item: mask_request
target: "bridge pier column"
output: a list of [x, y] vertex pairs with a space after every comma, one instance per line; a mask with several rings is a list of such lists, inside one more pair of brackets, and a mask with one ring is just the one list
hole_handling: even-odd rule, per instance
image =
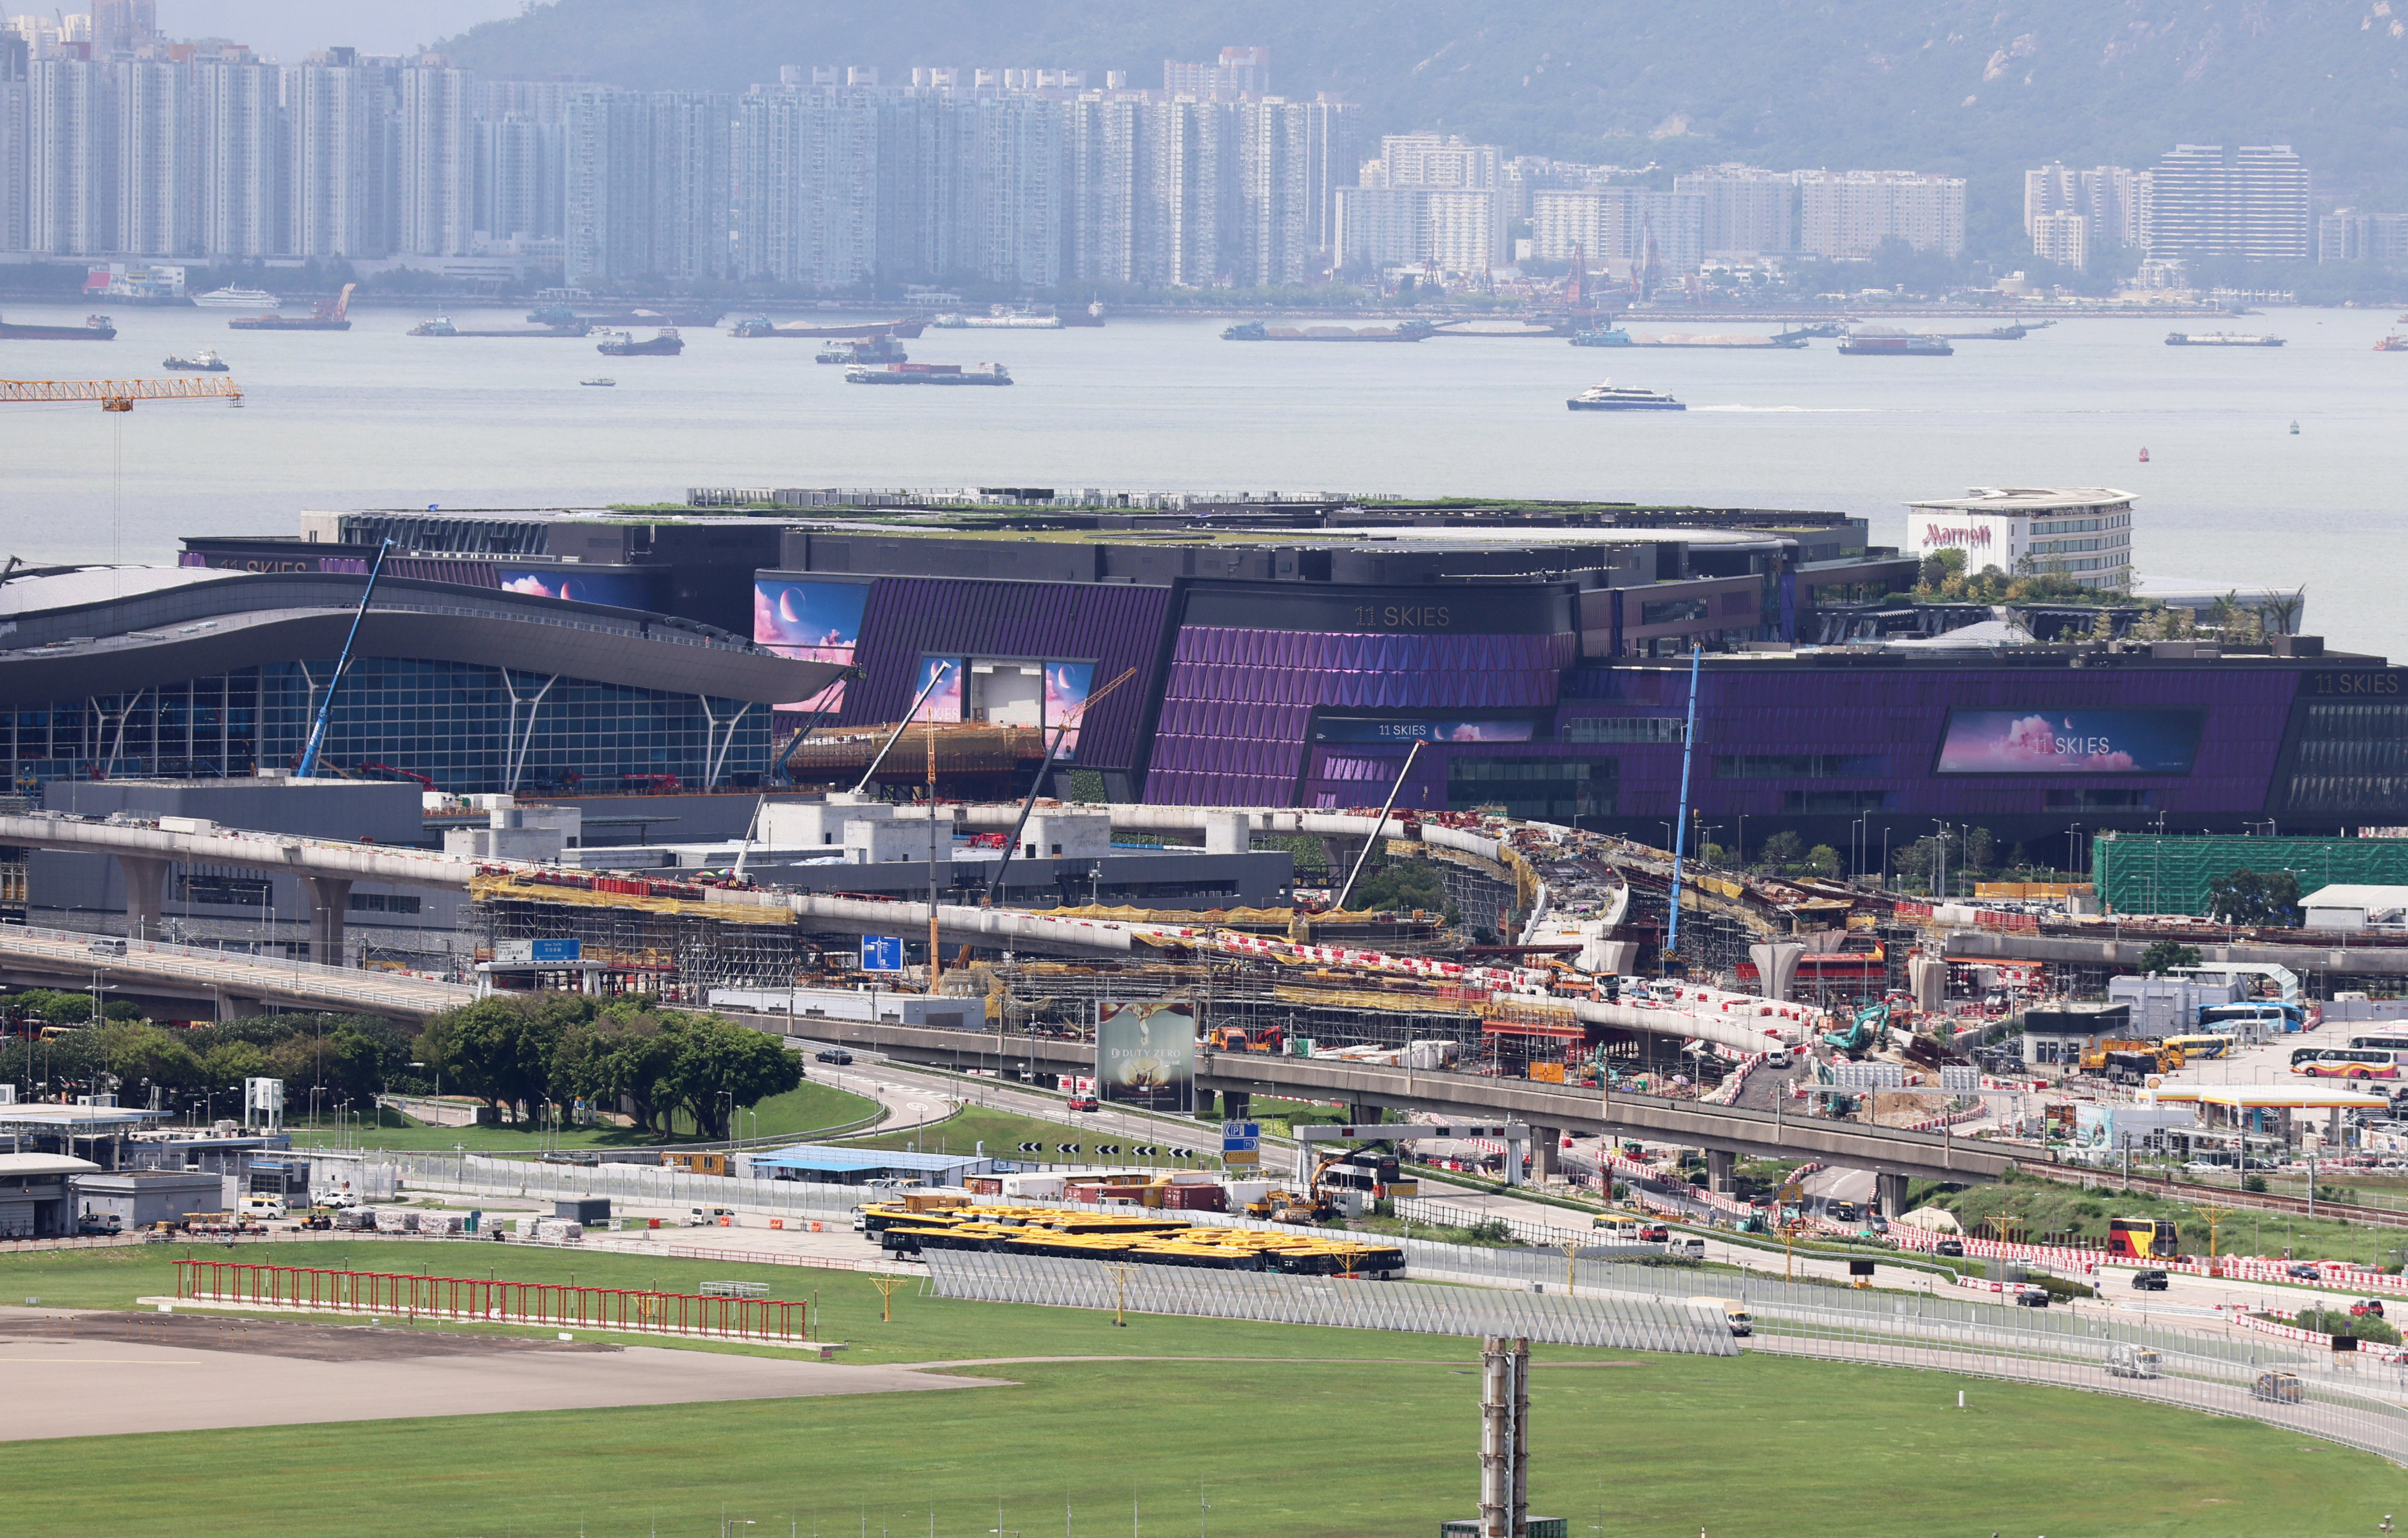
[[1555, 1178], [1560, 1174], [1561, 1128], [1532, 1126], [1531, 1130], [1531, 1155], [1530, 1178], [1535, 1182], [1541, 1182]]
[[1904, 1173], [1876, 1172], [1876, 1190], [1879, 1209], [1884, 1218], [1894, 1221], [1903, 1215], [1907, 1203], [1908, 1178]]
[[1383, 1121], [1383, 1111], [1379, 1106], [1355, 1104], [1347, 1108], [1348, 1125], [1377, 1125]]
[[1222, 1093], [1223, 1118], [1226, 1120], [1244, 1121], [1250, 1116], [1251, 1092], [1228, 1090]]
[[264, 1002], [259, 999], [220, 992], [217, 1000], [217, 1018], [222, 1021], [256, 1017], [267, 1013]]
[[1736, 1155], [1729, 1151], [1709, 1149], [1707, 1155], [1710, 1190], [1717, 1194], [1728, 1195], [1732, 1185]]
[[345, 935], [348, 900], [352, 883], [351, 878], [307, 876], [303, 881], [311, 907], [311, 958], [322, 965], [346, 966]]
[[126, 904], [126, 935], [138, 941], [160, 939], [164, 912], [165, 883], [171, 862], [163, 858], [121, 855], [117, 857], [123, 876]]

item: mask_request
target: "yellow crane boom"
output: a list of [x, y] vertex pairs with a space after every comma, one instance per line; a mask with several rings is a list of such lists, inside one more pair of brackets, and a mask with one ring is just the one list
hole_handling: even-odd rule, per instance
[[136, 399], [225, 398], [239, 402], [243, 393], [231, 378], [214, 376], [190, 379], [45, 381], [0, 380], [0, 403], [98, 401], [106, 411], [128, 411]]

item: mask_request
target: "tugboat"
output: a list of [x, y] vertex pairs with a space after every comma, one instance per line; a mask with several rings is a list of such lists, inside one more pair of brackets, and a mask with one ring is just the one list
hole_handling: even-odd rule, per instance
[[1608, 380], [1567, 400], [1568, 410], [1686, 410], [1686, 405], [1664, 393], [1627, 387], [1616, 387]]
[[109, 316], [91, 313], [81, 326], [29, 324], [0, 322], [0, 339], [25, 340], [113, 340], [117, 334]]
[[439, 316], [421, 323], [407, 333], [412, 337], [453, 337], [458, 335], [457, 328], [448, 316]]
[[606, 339], [597, 344], [597, 352], [608, 356], [646, 356], [677, 355], [682, 352], [683, 342], [677, 330], [673, 327], [661, 329], [653, 338], [638, 342], [626, 331], [606, 334]]
[[2374, 344], [2373, 350], [2380, 352], [2408, 352], [2408, 335], [2394, 334], [2386, 337]]
[[1633, 344], [1628, 333], [1620, 327], [1607, 326], [1575, 332], [1569, 339], [1570, 344], [1578, 347], [1627, 347]]
[[197, 371], [218, 373], [228, 372], [231, 368], [214, 350], [204, 349], [190, 357], [171, 354], [163, 361], [163, 368], [175, 371]]

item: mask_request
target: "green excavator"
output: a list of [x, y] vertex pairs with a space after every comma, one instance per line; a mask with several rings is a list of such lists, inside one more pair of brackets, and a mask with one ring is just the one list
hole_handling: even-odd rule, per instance
[[1882, 1042], [1890, 1013], [1889, 1005], [1885, 1001], [1866, 1007], [1856, 1014], [1851, 1025], [1845, 1028], [1824, 1034], [1820, 1039], [1826, 1045], [1856, 1058], [1869, 1054]]

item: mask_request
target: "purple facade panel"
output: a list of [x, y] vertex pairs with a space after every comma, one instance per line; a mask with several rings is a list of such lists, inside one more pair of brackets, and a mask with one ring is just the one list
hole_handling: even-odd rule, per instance
[[1166, 619], [1170, 590], [1162, 587], [882, 577], [875, 583], [864, 612], [858, 652], [865, 676], [848, 690], [842, 720], [848, 726], [899, 720], [918, 688], [921, 657], [930, 654], [1031, 659], [1095, 660], [1094, 686], [1099, 689], [1132, 666], [1140, 677], [1099, 701], [1080, 726], [1078, 759], [1082, 765], [1125, 768], [1136, 758], [1138, 732]]
[[[1435, 636], [1327, 633], [1189, 626], [1180, 630], [1156, 727], [1146, 791], [1149, 800], [1169, 803], [1291, 804], [1305, 763], [1307, 728], [1315, 707], [1395, 712], [1440, 708], [1546, 708], [1555, 704], [1558, 680], [1577, 656], [1577, 638], [1568, 634], [1527, 636]], [[1434, 776], [1435, 805], [1443, 805], [1443, 755], [1426, 754], [1423, 761]], [[1396, 772], [1392, 763], [1369, 799], [1378, 801]]]

